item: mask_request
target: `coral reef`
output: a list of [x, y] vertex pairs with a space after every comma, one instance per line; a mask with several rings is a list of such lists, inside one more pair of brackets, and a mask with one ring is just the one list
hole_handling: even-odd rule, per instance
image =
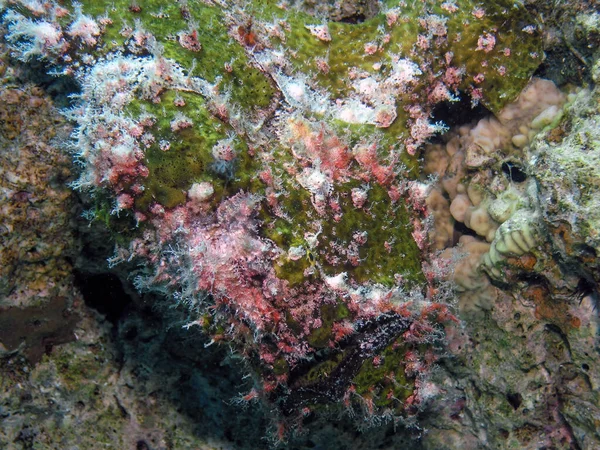
[[[537, 448], [541, 446], [561, 448], [595, 448], [598, 444], [598, 435], [591, 423], [598, 417], [597, 358], [593, 355], [598, 325], [595, 214], [592, 204], [597, 196], [597, 175], [593, 160], [597, 154], [598, 87], [566, 88], [567, 96], [547, 81], [533, 80], [515, 103], [509, 105], [494, 118], [487, 118], [449, 134], [444, 145], [430, 146], [426, 151], [426, 171], [440, 175], [440, 186], [428, 202], [435, 207], [436, 246], [447, 249], [441, 254], [442, 261], [455, 267], [448, 274], [458, 285], [460, 316], [466, 319], [462, 335], [448, 336], [450, 348], [457, 358], [439, 381], [449, 387], [445, 401], [448, 415], [459, 420], [449, 420], [440, 413], [433, 428], [449, 426], [454, 432], [430, 433], [429, 442], [434, 448], [443, 447], [452, 435], [450, 448], [464, 444], [467, 431], [478, 436], [472, 445], [481, 445], [488, 442], [504, 447]], [[486, 427], [482, 429], [464, 415], [463, 410], [476, 413]], [[592, 79], [598, 77], [595, 64], [591, 71]], [[455, 223], [464, 224], [456, 234]]]
[[[5, 15], [15, 56], [25, 61], [36, 55], [66, 72], [74, 71], [82, 87], [78, 103], [67, 115], [78, 124], [72, 145], [84, 171], [74, 186], [113, 203], [110, 213], [135, 220], [139, 227], [119, 236], [123, 242], [110, 264], [143, 257], [155, 274], [136, 276], [137, 288], [169, 290], [176, 299], [197, 309], [199, 318], [188, 325], [201, 327], [217, 341], [226, 340], [247, 357], [257, 376], [257, 393], [291, 417], [337, 402], [379, 417], [411, 416], [429, 396], [424, 379], [433, 363], [444, 323], [452, 320], [443, 292], [420, 266], [426, 255], [422, 224], [426, 211], [421, 203], [425, 186], [417, 180], [415, 152], [425, 140], [443, 126], [427, 122], [432, 106], [466, 91], [493, 110], [515, 95], [541, 57], [535, 30], [515, 30], [511, 24], [526, 17], [525, 11], [508, 5], [479, 9], [470, 4], [435, 7], [435, 14], [422, 7], [388, 8], [360, 24], [315, 24], [315, 18], [300, 11], [290, 15], [283, 7], [265, 2], [241, 9], [235, 4], [223, 4], [223, 13], [213, 5], [192, 5], [155, 11], [149, 6], [124, 10], [137, 19], [128, 27], [116, 5], [94, 20], [95, 5], [76, 5], [68, 21], [66, 9], [51, 4], [43, 14], [29, 9], [37, 20], [11, 10]], [[205, 60], [220, 49], [233, 47], [229, 61]], [[175, 17], [188, 27], [173, 40], [165, 39], [178, 22], [167, 18]], [[213, 18], [212, 39], [203, 41], [207, 16]], [[482, 60], [476, 68], [464, 50], [480, 53]], [[106, 207], [101, 199], [89, 217], [101, 215]], [[236, 85], [252, 86], [251, 97]], [[411, 18], [419, 19], [415, 30], [407, 25]], [[251, 69], [239, 74], [241, 62]], [[157, 20], [143, 23], [148, 14]], [[116, 53], [120, 46], [128, 55]]]
[[[350, 418], [361, 429], [383, 424], [399, 425], [425, 448], [479, 447], [592, 447], [599, 441], [591, 424], [597, 415], [596, 363], [598, 91], [532, 77], [552, 41], [552, 28], [532, 18], [546, 7], [533, 2], [237, 2], [237, 1], [111, 3], [8, 0], [0, 4], [10, 55], [23, 64], [41, 61], [50, 73], [76, 79], [80, 87], [65, 115], [75, 126], [67, 145], [79, 167], [79, 177], [71, 183], [87, 206], [84, 215], [96, 235], [88, 253], [116, 244], [107, 268], [151, 303], [167, 302], [185, 314], [173, 323], [196, 338], [197, 350], [179, 349], [190, 360], [223, 358], [220, 348], [229, 347], [250, 374], [237, 403], [257, 408], [257, 399], [270, 423], [272, 446], [332, 416]], [[8, 236], [19, 237], [14, 252], [3, 253], [2, 301], [13, 305], [43, 297], [17, 277], [31, 252], [54, 252], [39, 258], [47, 286], [71, 286], [71, 267], [65, 259], [73, 245], [66, 223], [67, 191], [38, 176], [45, 166], [38, 160], [21, 168], [22, 188], [5, 187]], [[123, 380], [135, 371], [109, 375], [114, 368], [89, 360], [86, 369], [55, 371], [89, 359], [93, 338], [102, 341], [105, 331], [47, 356], [25, 383], [66, 385], [65, 410], [94, 384], [80, 378], [78, 371], [92, 371], [106, 403], [110, 392], [117, 392], [114, 429], [98, 431], [98, 438], [115, 447], [141, 442], [143, 433], [156, 434], [152, 446], [203, 446], [199, 441], [140, 423], [153, 417], [139, 399], [164, 373], [160, 363], [130, 383], [145, 392], [125, 394]], [[8, 105], [29, 102], [30, 109], [6, 108], [8, 141], [18, 139], [8, 128], [21, 125], [23, 131], [5, 166], [30, 157], [31, 133], [52, 168], [62, 167], [66, 155], [36, 130], [63, 130], [63, 122], [37, 124], [33, 108], [48, 108], [48, 101], [34, 90], [2, 90]], [[565, 30], [567, 48], [585, 67], [599, 55], [578, 50], [581, 41], [598, 39], [596, 19], [583, 4]], [[470, 123], [455, 123], [447, 112], [457, 105], [479, 106], [486, 114]], [[35, 209], [37, 198], [44, 198], [40, 231], [25, 228], [19, 216]], [[78, 259], [81, 271], [102, 272], [97, 263]], [[0, 324], [9, 324], [25, 316], [0, 311]], [[28, 440], [22, 418], [16, 418], [23, 435], [7, 434], [13, 442]], [[0, 341], [34, 347], [13, 333]], [[65, 443], [76, 439], [63, 429], [51, 438]], [[56, 284], [54, 267], [63, 264], [61, 284]], [[549, 75], [555, 71], [548, 61], [537, 73]], [[587, 76], [564, 75], [582, 85]], [[168, 421], [189, 423], [175, 413]], [[598, 81], [598, 62], [589, 77]], [[61, 330], [70, 336], [74, 321]], [[18, 184], [13, 172], [5, 180]]]

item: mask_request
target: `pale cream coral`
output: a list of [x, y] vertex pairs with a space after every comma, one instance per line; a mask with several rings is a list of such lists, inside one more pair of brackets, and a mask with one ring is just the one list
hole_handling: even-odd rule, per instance
[[453, 234], [453, 227], [448, 200], [443, 195], [439, 189], [433, 189], [428, 196], [426, 200], [426, 204], [434, 219], [434, 226], [431, 234], [430, 235], [433, 248], [438, 250], [446, 248], [451, 242]]
[[538, 78], [534, 78], [530, 83], [523, 91], [516, 101], [506, 106], [500, 113], [498, 118], [501, 123], [513, 132], [519, 129], [519, 125], [529, 124], [546, 109], [554, 106], [558, 109], [563, 105], [566, 100], [566, 96], [551, 81]]
[[444, 178], [442, 180], [442, 186], [452, 201], [457, 194], [458, 185], [466, 175], [466, 167], [464, 163], [464, 158], [465, 156], [463, 151], [456, 152], [451, 158], [450, 162], [446, 170]]
[[469, 136], [471, 142], [467, 144], [465, 161], [468, 167], [474, 168], [489, 164], [495, 160], [497, 151], [506, 147], [510, 140], [510, 131], [492, 116], [479, 121], [475, 128], [472, 129]]
[[459, 308], [462, 313], [470, 313], [483, 310], [489, 310], [493, 304], [497, 294], [496, 288], [492, 286], [488, 277], [480, 271], [482, 256], [487, 253], [490, 248], [490, 244], [483, 242], [472, 236], [462, 236], [457, 246], [447, 249], [441, 254], [441, 258], [454, 262], [455, 266], [451, 276], [452, 281], [455, 283], [459, 301]]
[[464, 259], [455, 267], [455, 281], [461, 294], [461, 310], [474, 307], [487, 309], [494, 297], [495, 289], [489, 285], [489, 278], [481, 272], [483, 268], [492, 278], [502, 279], [502, 263], [509, 256], [520, 256], [533, 250], [540, 240], [539, 219], [536, 207], [529, 202], [528, 183], [514, 181], [512, 174], [504, 175], [502, 164], [520, 160], [537, 133], [560, 119], [566, 96], [549, 80], [533, 79], [515, 102], [507, 106], [495, 117], [487, 117], [475, 124], [462, 126], [450, 134], [445, 145], [438, 144], [427, 149], [425, 155], [425, 173], [438, 175], [440, 189], [431, 190], [433, 197], [427, 204], [434, 208], [434, 248], [440, 249], [454, 244], [455, 222], [461, 222], [478, 236], [460, 236], [461, 251]]
[[466, 213], [473, 205], [466, 194], [458, 194], [454, 199], [450, 205], [450, 212], [456, 221], [460, 222], [464, 222]]
[[479, 206], [468, 209], [465, 215], [464, 225], [476, 232], [480, 236], [484, 238], [489, 242], [491, 242], [498, 226], [498, 224], [492, 219], [487, 210], [487, 203], [483, 202]]

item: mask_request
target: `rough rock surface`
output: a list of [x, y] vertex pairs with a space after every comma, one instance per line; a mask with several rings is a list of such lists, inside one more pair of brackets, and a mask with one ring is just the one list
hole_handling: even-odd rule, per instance
[[[268, 24], [264, 9], [226, 18], [235, 58], [218, 66], [227, 91], [222, 97], [215, 85], [188, 83], [177, 67], [150, 63], [151, 34], [165, 38], [167, 56], [181, 46], [180, 64], [212, 57], [227, 35], [201, 41], [185, 5], [158, 13], [152, 4], [129, 5], [127, 14], [141, 19], [132, 27], [116, 27], [114, 8], [94, 27], [85, 14], [102, 14], [86, 1], [75, 22], [55, 17], [65, 35], [37, 40], [31, 33], [33, 23], [12, 14], [11, 50], [24, 61], [40, 55], [68, 71], [81, 64], [83, 115], [71, 114], [83, 136], [74, 134], [76, 158], [85, 163], [77, 186], [93, 185], [92, 198], [83, 198], [91, 222], [72, 223], [79, 212], [64, 184], [71, 177], [64, 142], [69, 129], [41, 88], [7, 84], [1, 88], [2, 230], [0, 321], [1, 362], [0, 443], [8, 448], [225, 448], [261, 448], [287, 440], [296, 448], [598, 448], [599, 437], [597, 269], [598, 235], [598, 88], [598, 16], [585, 1], [566, 9], [530, 2], [526, 7], [549, 20], [542, 32], [549, 57], [538, 72], [559, 84], [562, 91], [517, 125], [507, 111], [526, 110], [521, 101], [510, 105], [488, 80], [502, 72], [469, 73], [452, 88], [468, 86], [496, 115], [451, 131], [439, 145], [425, 148], [425, 172], [439, 175], [439, 183], [419, 178], [420, 162], [412, 155], [425, 140], [417, 118], [389, 108], [407, 101], [381, 88], [405, 89], [429, 114], [451, 91], [427, 90], [408, 61], [392, 57], [389, 64], [405, 76], [403, 87], [363, 66], [357, 82], [339, 86], [334, 75], [349, 76], [336, 58], [345, 58], [335, 44], [345, 25], [314, 23]], [[293, 6], [343, 22], [372, 23], [384, 12], [388, 28], [402, 20], [401, 9], [364, 2], [338, 2], [325, 13], [306, 1]], [[345, 130], [387, 142], [397, 132], [403, 143], [383, 154], [344, 136], [334, 122], [350, 118], [355, 122]], [[298, 290], [284, 291], [298, 302], [290, 307], [276, 301], [275, 278], [267, 267], [274, 260], [276, 277], [296, 286], [310, 278], [312, 298]], [[195, 283], [202, 284], [209, 251], [222, 297], [208, 308]], [[429, 16], [413, 49], [433, 43], [448, 51], [441, 22]], [[190, 26], [175, 36], [141, 21], [176, 13]], [[413, 233], [352, 233], [377, 218]], [[101, 57], [123, 44], [135, 56], [116, 68]], [[495, 37], [482, 31], [475, 52], [496, 58], [494, 38], [502, 39], [502, 30]], [[114, 95], [108, 102], [91, 82], [117, 74]], [[399, 236], [408, 244], [389, 255], [372, 249]], [[361, 57], [387, 53], [384, 40], [360, 48]], [[412, 194], [414, 201], [393, 210], [375, 206]], [[294, 53], [320, 55], [330, 45], [331, 61], [295, 59]], [[7, 1], [1, 7], [25, 3], [35, 18], [46, 14], [36, 2]], [[567, 55], [579, 70], [559, 73], [559, 59]], [[214, 68], [202, 65], [194, 75], [215, 81]], [[189, 139], [207, 152], [194, 156], [181, 144]], [[352, 238], [342, 250], [332, 237], [349, 231]], [[319, 229], [323, 216], [349, 226]], [[339, 103], [318, 102], [324, 91], [341, 96]], [[338, 303], [326, 300], [327, 290], [352, 298]], [[274, 142], [292, 150], [291, 155], [277, 147], [269, 159], [264, 149]], [[233, 272], [226, 256], [231, 247], [240, 255]], [[212, 2], [200, 8], [203, 20], [214, 13]], [[181, 269], [197, 271], [198, 279], [181, 278]], [[73, 286], [72, 260], [78, 264], [78, 287]], [[135, 90], [146, 100], [136, 103], [126, 97]], [[272, 43], [284, 42], [292, 27], [282, 56]], [[321, 74], [311, 79], [296, 75], [315, 69]], [[264, 235], [256, 237], [258, 223], [270, 224]], [[315, 295], [327, 301], [304, 310]], [[142, 296], [130, 286], [134, 269]], [[272, 335], [291, 347], [276, 350]], [[102, 110], [100, 125], [85, 122]], [[486, 17], [486, 10], [472, 9], [470, 17]], [[0, 70], [16, 70], [5, 56]], [[417, 68], [439, 83], [426, 64]], [[129, 109], [125, 115], [114, 108], [119, 100]], [[383, 302], [381, 284], [394, 294]], [[401, 265], [408, 284], [392, 269]], [[251, 214], [265, 198], [258, 220]], [[134, 223], [147, 223], [141, 238]], [[264, 197], [240, 195], [240, 188]], [[94, 67], [107, 70], [94, 79]], [[170, 308], [174, 292], [180, 306]], [[458, 6], [446, 1], [444, 12]], [[373, 270], [383, 257], [387, 266]], [[76, 228], [83, 245], [75, 245]], [[370, 429], [355, 435], [355, 426]], [[455, 291], [446, 282], [455, 277]], [[285, 310], [285, 322], [275, 315]]]

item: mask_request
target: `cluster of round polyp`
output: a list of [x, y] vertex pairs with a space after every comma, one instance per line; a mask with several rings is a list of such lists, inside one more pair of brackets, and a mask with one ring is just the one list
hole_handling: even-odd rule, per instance
[[[479, 287], [487, 283], [473, 283], [473, 276], [486, 277], [477, 273], [482, 261], [487, 272], [493, 277], [502, 278], [500, 263], [510, 256], [521, 256], [534, 248], [539, 234], [534, 194], [525, 174], [518, 167], [528, 143], [540, 130], [558, 120], [565, 97], [552, 82], [535, 78], [514, 103], [507, 106], [495, 117], [488, 117], [471, 126], [463, 126], [451, 134], [446, 144], [431, 145], [425, 152], [426, 172], [437, 175], [440, 180], [436, 189], [431, 192], [428, 204], [434, 207], [434, 244], [440, 249], [460, 243], [468, 255], [465, 261], [457, 263], [459, 268], [455, 271], [455, 280], [461, 288]], [[461, 223], [478, 236], [482, 245], [472, 248], [471, 238], [466, 242], [455, 229], [454, 223]], [[481, 253], [484, 244], [489, 249]]]

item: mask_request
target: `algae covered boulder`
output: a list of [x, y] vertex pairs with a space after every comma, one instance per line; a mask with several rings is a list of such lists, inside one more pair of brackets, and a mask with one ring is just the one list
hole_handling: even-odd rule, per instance
[[455, 320], [448, 307], [448, 290], [441, 286], [428, 260], [426, 192], [429, 184], [421, 179], [419, 154], [422, 144], [446, 127], [430, 118], [437, 105], [467, 100], [496, 112], [517, 96], [543, 57], [538, 30], [519, 3], [497, 2], [484, 7], [476, 2], [386, 2], [350, 23], [334, 21], [296, 5], [270, 1], [140, 2], [46, 3], [7, 1], [5, 15], [14, 57], [44, 59], [54, 72], [76, 77], [82, 89], [68, 115], [77, 124], [70, 146], [82, 172], [74, 187], [93, 194], [86, 217], [104, 220], [120, 245], [110, 263], [131, 262], [139, 267], [133, 281], [138, 289], [159, 291], [193, 311], [188, 326], [200, 326], [214, 343], [226, 342], [247, 361], [257, 382], [248, 399], [260, 397], [283, 414], [283, 429], [315, 411], [332, 408], [352, 412], [358, 409], [371, 425], [382, 418], [409, 420], [438, 391], [426, 380], [437, 359], [445, 325]]

